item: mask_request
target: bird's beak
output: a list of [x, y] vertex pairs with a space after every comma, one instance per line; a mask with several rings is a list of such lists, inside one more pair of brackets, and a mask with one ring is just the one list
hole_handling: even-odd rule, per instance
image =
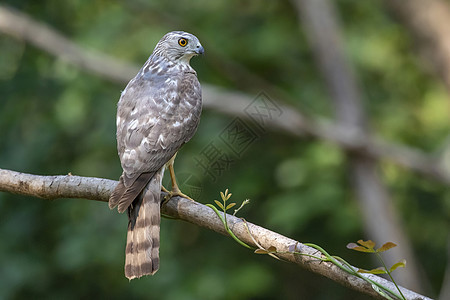
[[205, 52], [204, 48], [200, 45], [195, 49], [195, 53], [198, 55], [203, 55]]

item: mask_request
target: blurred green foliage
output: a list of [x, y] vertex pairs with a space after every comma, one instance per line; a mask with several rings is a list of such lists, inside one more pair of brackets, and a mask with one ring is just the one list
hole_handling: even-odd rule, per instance
[[[69, 299], [90, 298], [171, 299], [366, 299], [332, 282], [291, 265], [253, 254], [230, 239], [186, 223], [164, 219], [161, 226], [161, 268], [155, 276], [128, 282], [123, 275], [124, 253], [127, 217], [109, 209], [104, 203], [76, 199], [47, 201], [0, 192], [0, 299], [40, 298]], [[192, 60], [201, 82], [214, 84], [256, 95], [263, 90], [276, 101], [283, 101], [312, 116], [332, 117], [331, 104], [290, 1], [152, 1], [136, 0], [119, 2], [107, 0], [81, 1], [6, 1], [10, 5], [55, 28], [82, 46], [140, 65], [146, 60], [159, 38], [168, 31], [181, 29], [196, 34], [206, 49], [206, 56]], [[194, 160], [210, 142], [214, 141], [234, 118], [205, 109], [197, 135], [178, 154], [176, 166], [177, 173], [192, 176], [190, 185], [197, 188], [199, 202], [209, 203], [218, 198], [219, 192], [229, 188], [236, 203], [250, 197], [252, 202], [239, 213], [246, 219], [303, 242], [313, 242], [357, 265], [371, 265], [366, 257], [358, 256], [344, 248], [349, 241], [371, 238], [364, 235], [358, 205], [350, 188], [345, 154], [334, 145], [310, 139], [296, 139], [281, 132], [261, 133], [253, 144], [214, 181]], [[119, 85], [87, 73], [23, 42], [0, 34], [0, 168], [37, 174], [71, 174], [118, 179], [121, 171], [116, 151], [115, 130], [116, 103], [125, 84]], [[373, 130], [386, 139], [432, 152], [438, 150], [450, 129], [448, 95], [439, 81], [424, 70], [423, 63], [415, 53], [410, 35], [377, 1], [336, 1], [341, 16], [347, 52], [355, 68], [364, 93], [364, 102]], [[388, 186], [430, 286], [429, 295], [437, 294], [442, 282], [450, 216], [450, 191], [441, 184], [384, 162], [380, 166], [380, 172]]]

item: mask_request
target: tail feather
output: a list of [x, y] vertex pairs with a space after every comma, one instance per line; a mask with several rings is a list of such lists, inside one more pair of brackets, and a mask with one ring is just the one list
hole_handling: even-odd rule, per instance
[[159, 268], [160, 225], [160, 196], [162, 173], [163, 169], [156, 173], [138, 198], [128, 209], [129, 223], [128, 227], [126, 251], [125, 270], [125, 276], [129, 279], [138, 278], [145, 275], [153, 275]]
[[109, 201], [109, 208], [111, 209], [115, 208], [118, 204], [123, 194], [125, 193], [126, 189], [126, 188], [123, 181], [123, 175], [119, 178], [119, 182], [116, 186], [113, 192], [110, 196]]
[[112, 209], [118, 206], [118, 211], [121, 213], [125, 211], [133, 202], [136, 199], [146, 186], [154, 175], [154, 172], [150, 172], [148, 173], [143, 173], [138, 176], [134, 179], [127, 179], [124, 174], [120, 177], [119, 182], [110, 197], [109, 202], [109, 208]]

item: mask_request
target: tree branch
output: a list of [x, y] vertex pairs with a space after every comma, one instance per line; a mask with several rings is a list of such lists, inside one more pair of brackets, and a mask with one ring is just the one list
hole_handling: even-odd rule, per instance
[[2, 169], [0, 169], [0, 191], [1, 191], [47, 199], [68, 198], [83, 198], [87, 199], [107, 202], [109, 197], [118, 182], [113, 180], [86, 177], [74, 176], [70, 174], [57, 176], [40, 176], [23, 173]]
[[[295, 264], [313, 272], [329, 278], [344, 286], [379, 299], [384, 299], [372, 288], [371, 284], [359, 278], [346, 273], [334, 264], [317, 259], [310, 256], [319, 256], [318, 251], [294, 240], [259, 226], [242, 220], [231, 215], [227, 215], [228, 225], [235, 235], [244, 242], [255, 247], [254, 238], [265, 250], [272, 246], [277, 249], [277, 256], [284, 260]], [[83, 198], [107, 202], [117, 182], [112, 180], [69, 175], [61, 176], [43, 176], [27, 174], [8, 170], [0, 169], [0, 191], [48, 199], [65, 198]], [[162, 207], [162, 212], [168, 215], [217, 232], [226, 235], [228, 235], [221, 221], [212, 209], [202, 204], [184, 198], [174, 197]], [[370, 279], [395, 291], [394, 284], [376, 275], [362, 274]], [[407, 289], [401, 288], [407, 299], [430, 299]], [[291, 253], [294, 251], [303, 255]]]
[[[345, 126], [333, 122], [316, 119], [311, 121], [295, 109], [286, 105], [277, 104], [282, 112], [280, 117], [266, 120], [268, 127], [299, 137], [307, 135], [336, 144], [344, 150], [361, 154], [377, 159], [386, 159], [397, 165], [401, 166], [433, 178], [450, 185], [450, 171], [441, 164], [438, 158], [427, 154], [420, 150], [384, 141], [368, 134], [361, 133]], [[126, 83], [138, 72], [139, 67], [123, 62], [110, 56], [86, 50], [48, 26], [4, 5], [0, 5], [0, 32], [10, 35], [27, 42], [86, 71], [91, 72], [114, 82]], [[205, 107], [227, 114], [244, 118], [249, 118], [245, 111], [255, 98], [242, 93], [228, 91], [209, 84], [202, 83], [204, 103]]]

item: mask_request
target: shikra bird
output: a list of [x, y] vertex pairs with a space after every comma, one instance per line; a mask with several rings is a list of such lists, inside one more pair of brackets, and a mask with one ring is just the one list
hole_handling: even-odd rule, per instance
[[162, 181], [165, 166], [169, 169], [172, 181], [172, 190], [168, 196], [185, 196], [178, 187], [174, 175], [173, 164], [177, 151], [192, 138], [198, 126], [202, 107], [201, 87], [195, 71], [189, 64], [192, 57], [204, 53], [204, 49], [196, 36], [182, 31], [175, 31], [165, 34], [157, 44], [152, 54], [134, 78], [128, 84], [119, 99], [117, 113], [117, 146], [123, 172], [115, 189], [108, 200], [110, 209], [117, 207], [121, 213], [127, 210], [129, 219], [126, 248], [125, 275], [129, 280], [146, 275], [153, 275], [159, 268], [160, 224], [160, 212]]

